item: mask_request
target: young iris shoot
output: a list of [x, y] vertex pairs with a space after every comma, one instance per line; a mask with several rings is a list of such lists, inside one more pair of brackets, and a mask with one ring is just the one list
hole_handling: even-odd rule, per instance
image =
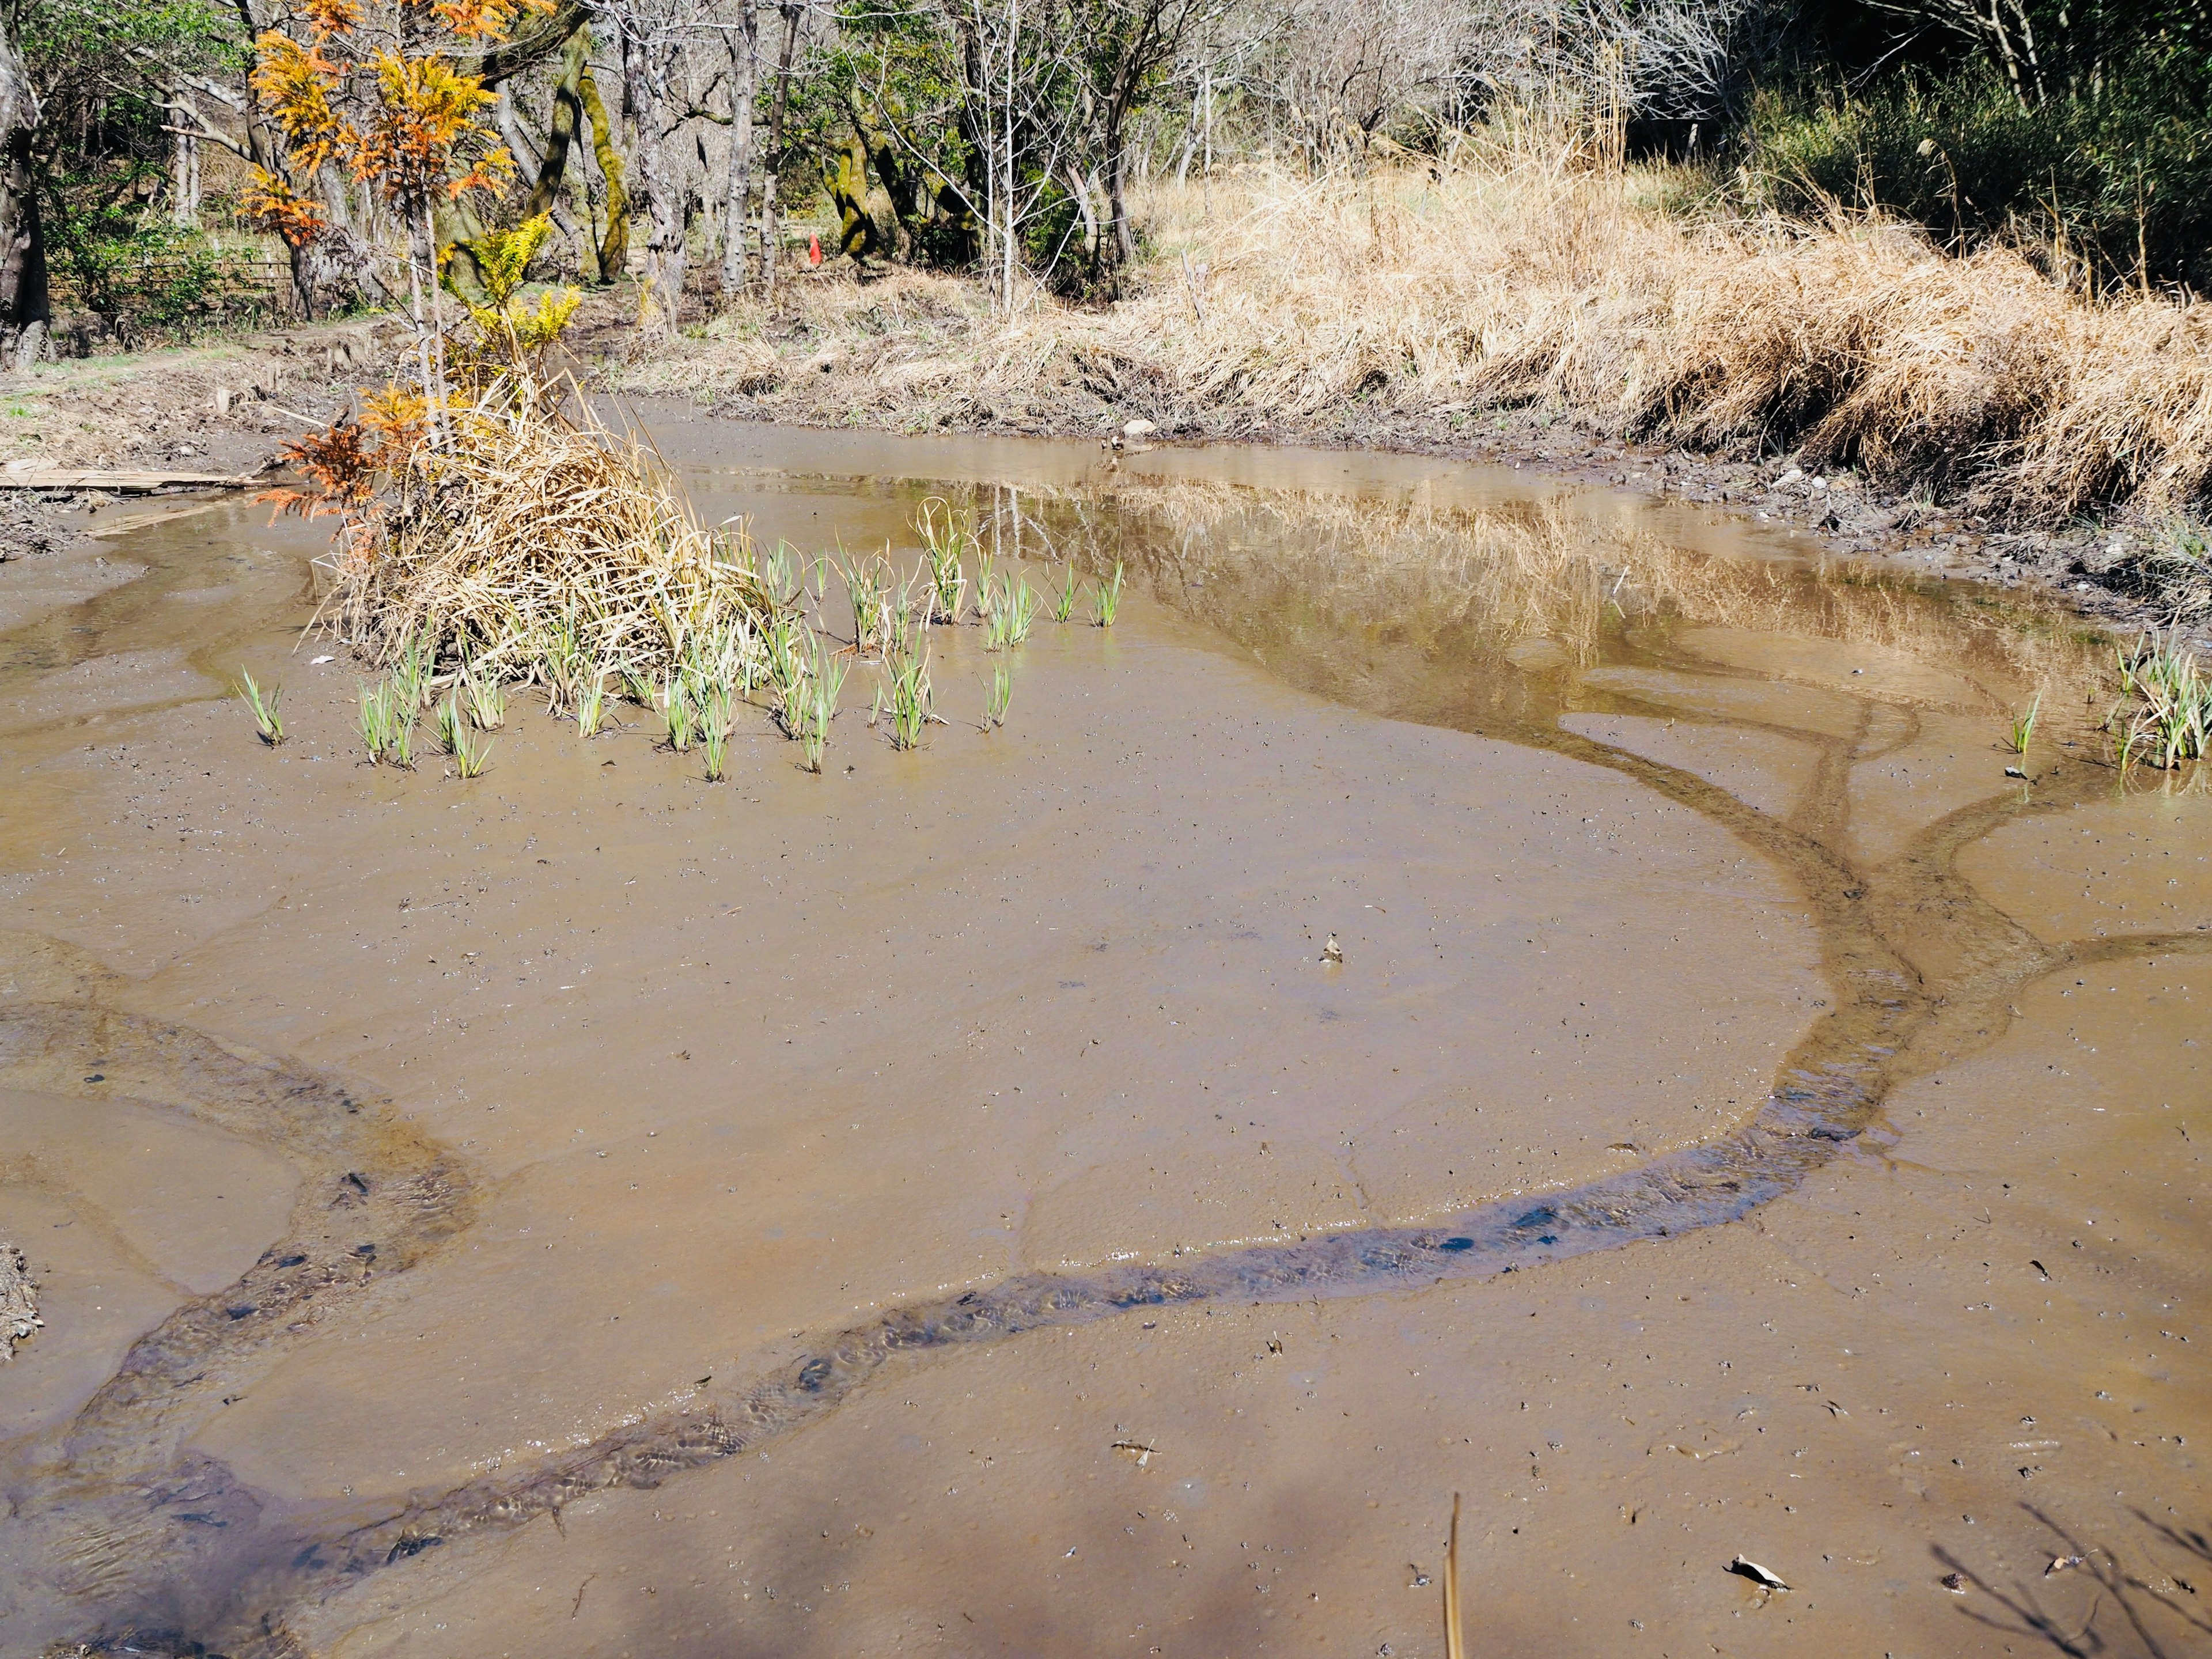
[[388, 679], [372, 687], [360, 688], [358, 727], [370, 763], [411, 764], [412, 712], [402, 714], [400, 695]]
[[929, 648], [925, 640], [918, 652], [910, 640], [903, 642], [887, 656], [889, 704], [892, 717], [892, 740], [895, 749], [910, 750], [918, 746], [924, 730], [932, 718], [933, 688], [929, 670]]
[[2008, 735], [2009, 745], [2015, 753], [2023, 756], [2027, 754], [2039, 716], [2041, 695], [2039, 691], [2025, 713], [2014, 714], [2010, 723]]
[[439, 708], [436, 720], [441, 746], [454, 761], [459, 776], [465, 781], [481, 775], [492, 745], [489, 741], [479, 744], [471, 741], [458, 687]]
[[458, 754], [466, 744], [466, 729], [458, 696], [451, 696], [437, 708], [436, 725], [441, 750], [448, 755]]
[[982, 727], [987, 732], [1004, 725], [1011, 698], [1012, 671], [1004, 662], [995, 665], [994, 677], [987, 693], [986, 719]]
[[595, 673], [587, 677], [576, 699], [576, 716], [580, 737], [588, 739], [599, 734], [605, 723], [605, 684], [604, 674]]
[[667, 744], [672, 751], [681, 753], [689, 750], [694, 737], [696, 712], [693, 708], [688, 684], [683, 678], [672, 678], [665, 685], [662, 710]]
[[1065, 623], [1069, 621], [1077, 598], [1078, 584], [1075, 570], [1072, 565], [1066, 571], [1063, 584], [1054, 597], [1053, 614], [1055, 623]]
[[283, 693], [281, 684], [273, 684], [265, 690], [259, 686], [249, 672], [240, 667], [241, 684], [237, 689], [238, 694], [246, 703], [253, 715], [259, 737], [267, 744], [273, 747], [284, 742], [285, 733], [280, 711]]
[[1109, 583], [1103, 580], [1095, 585], [1092, 600], [1093, 624], [1103, 628], [1109, 628], [1114, 625], [1122, 590], [1123, 566], [1117, 561]]
[[463, 677], [463, 693], [470, 718], [480, 731], [495, 731], [503, 726], [506, 708], [503, 687], [496, 679], [471, 671]]
[[962, 563], [963, 556], [974, 541], [973, 513], [955, 512], [941, 497], [930, 497], [923, 502], [915, 522], [921, 538], [928, 570], [931, 605], [929, 621], [957, 624], [962, 614], [967, 583]]
[[726, 689], [716, 687], [709, 689], [702, 702], [699, 713], [699, 738], [702, 756], [705, 781], [712, 784], [724, 781], [726, 743], [733, 729], [731, 702]]
[[1000, 617], [994, 620], [1000, 628], [1004, 644], [1017, 647], [1025, 642], [1039, 607], [1039, 597], [1029, 586], [1025, 578], [1019, 578], [1006, 597]]

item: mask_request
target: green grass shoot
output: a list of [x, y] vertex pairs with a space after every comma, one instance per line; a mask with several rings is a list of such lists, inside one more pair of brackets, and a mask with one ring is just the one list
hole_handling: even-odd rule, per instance
[[605, 724], [605, 681], [604, 673], [594, 673], [587, 677], [576, 698], [576, 716], [580, 736], [587, 739], [598, 735]]
[[986, 732], [1004, 726], [1011, 698], [1012, 672], [1008, 665], [1003, 662], [995, 665], [993, 679], [987, 692], [986, 718], [982, 726]]
[[901, 750], [916, 748], [932, 716], [933, 689], [929, 670], [929, 649], [926, 638], [917, 652], [911, 639], [903, 642], [887, 657], [893, 747]]
[[664, 688], [662, 711], [667, 744], [673, 752], [683, 753], [690, 747], [696, 729], [689, 684], [683, 678], [672, 677]]
[[265, 690], [258, 685], [250, 672], [240, 666], [241, 683], [237, 689], [238, 694], [246, 703], [253, 715], [258, 734], [264, 744], [273, 747], [284, 742], [285, 733], [280, 710], [283, 692], [281, 684], [273, 684]]
[[1055, 623], [1065, 623], [1070, 619], [1077, 597], [1078, 586], [1076, 572], [1072, 565], [1066, 570], [1063, 583], [1054, 597], [1053, 614]]
[[702, 750], [705, 781], [712, 784], [725, 781], [725, 768], [727, 741], [732, 732], [732, 708], [726, 690], [720, 687], [709, 688], [701, 705], [699, 717], [699, 740]]
[[1095, 585], [1092, 598], [1092, 614], [1094, 625], [1109, 629], [1115, 623], [1123, 588], [1123, 566], [1117, 561], [1109, 583], [1103, 580]]
[[463, 693], [471, 720], [480, 731], [496, 731], [503, 726], [506, 711], [504, 689], [498, 680], [471, 672], [463, 678]]
[[2012, 717], [2008, 730], [2008, 742], [2014, 753], [2023, 756], [2027, 754], [2039, 714], [2041, 694], [2039, 690], [2027, 710]]

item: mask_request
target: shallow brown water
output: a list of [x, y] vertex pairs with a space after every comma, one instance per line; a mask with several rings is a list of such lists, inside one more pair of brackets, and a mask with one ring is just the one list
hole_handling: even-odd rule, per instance
[[[234, 507], [108, 539], [102, 557], [0, 573], [6, 947], [0, 966], [0, 1231], [31, 1253], [49, 1324], [0, 1374], [8, 1515], [0, 1646], [165, 1631], [234, 1653], [1437, 1652], [1433, 1577], [1452, 1492], [1468, 1503], [1468, 1599], [1478, 1651], [2185, 1651], [2205, 1632], [2203, 1333], [2201, 987], [2212, 904], [2197, 796], [2115, 789], [2078, 729], [2094, 671], [2062, 626], [1967, 592], [1906, 590], [1667, 509], [1428, 462], [1274, 451], [1100, 455], [1081, 446], [766, 432], [658, 417], [655, 430], [702, 504], [809, 550], [894, 542], [933, 489], [974, 501], [1007, 557], [1128, 565], [1134, 590], [1115, 629], [1038, 624], [1005, 731], [983, 735], [977, 630], [939, 639], [942, 726], [918, 756], [874, 741], [858, 672], [822, 778], [757, 718], [716, 788], [635, 727], [584, 745], [520, 697], [482, 781], [355, 765], [352, 665], [291, 650], [315, 538]], [[292, 742], [266, 751], [220, 684], [238, 661], [284, 678]], [[2048, 712], [2022, 786], [1997, 739], [2038, 683]], [[1771, 1595], [1725, 1570], [1741, 1551], [1792, 1583]]]

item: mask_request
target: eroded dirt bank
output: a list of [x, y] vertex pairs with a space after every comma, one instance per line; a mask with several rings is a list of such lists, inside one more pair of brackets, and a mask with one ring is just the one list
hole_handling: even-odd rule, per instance
[[[2056, 714], [2015, 781], [1996, 738], [2032, 681], [2086, 708], [2083, 657], [2063, 628], [1964, 595], [1823, 578], [1692, 514], [1407, 459], [1160, 452], [1102, 473], [1092, 447], [809, 435], [663, 422], [660, 441], [705, 503], [811, 549], [879, 544], [931, 487], [969, 495], [1011, 555], [1126, 560], [1138, 590], [1113, 630], [1044, 624], [1018, 654], [1012, 723], [983, 734], [976, 629], [939, 638], [942, 727], [921, 755], [891, 754], [848, 702], [821, 778], [759, 720], [715, 788], [635, 726], [586, 745], [517, 700], [483, 780], [358, 767], [348, 732], [356, 673], [331, 643], [290, 651], [312, 541], [232, 508], [148, 527], [72, 586], [26, 592], [4, 641], [7, 880], [5, 1218], [40, 1264], [49, 1326], [6, 1372], [11, 1643], [169, 1627], [237, 1652], [1057, 1650], [1433, 1650], [1439, 1528], [1454, 1489], [1470, 1501], [1469, 1603], [1482, 1639], [1596, 1651], [2015, 1650], [2037, 1620], [2131, 1651], [2182, 1650], [2203, 1561], [2196, 1125], [2202, 931], [2212, 924], [2198, 796], [2112, 793]], [[214, 680], [239, 660], [284, 678], [292, 741], [266, 751]], [[1771, 1596], [1724, 1568], [1741, 1551], [1793, 1584]]]

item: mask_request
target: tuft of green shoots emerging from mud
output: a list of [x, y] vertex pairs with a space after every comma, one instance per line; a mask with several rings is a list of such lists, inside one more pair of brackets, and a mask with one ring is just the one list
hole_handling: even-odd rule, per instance
[[487, 732], [499, 730], [503, 726], [506, 712], [506, 701], [503, 686], [495, 678], [471, 672], [465, 674], [462, 683], [462, 693], [470, 718], [478, 730]]
[[415, 726], [417, 705], [410, 702], [403, 686], [388, 682], [383, 690], [389, 723], [387, 741], [383, 757], [390, 763], [410, 770], [414, 765]]
[[258, 685], [251, 672], [240, 666], [241, 683], [237, 688], [237, 694], [248, 706], [255, 720], [258, 733], [265, 744], [273, 747], [282, 744], [286, 738], [280, 709], [283, 693], [281, 684], [273, 684], [265, 690]]
[[690, 747], [696, 732], [696, 712], [692, 704], [690, 686], [683, 678], [672, 677], [664, 687], [662, 709], [666, 743], [672, 752], [684, 753]]
[[1024, 578], [1010, 589], [1001, 589], [986, 624], [986, 648], [997, 650], [1024, 643], [1030, 630], [1039, 604], [1037, 596]]
[[360, 688], [358, 724], [360, 733], [370, 763], [411, 764], [412, 711], [404, 708], [402, 696], [391, 680], [386, 679], [373, 687]]
[[466, 781], [482, 775], [492, 744], [488, 742], [479, 745], [472, 742], [458, 690], [438, 708], [437, 726], [441, 748], [454, 760], [459, 776]]
[[418, 635], [408, 641], [391, 671], [391, 683], [404, 704], [410, 722], [428, 703], [435, 668], [435, 647], [426, 635]]
[[588, 739], [598, 735], [605, 725], [606, 690], [605, 673], [592, 673], [586, 677], [575, 699], [577, 726], [580, 738]]
[[1124, 574], [1122, 563], [1116, 562], [1110, 582], [1102, 580], [1095, 585], [1092, 599], [1092, 615], [1094, 624], [1103, 629], [1114, 626], [1122, 592]]
[[929, 621], [956, 624], [961, 618], [968, 581], [963, 568], [963, 556], [974, 543], [974, 514], [957, 511], [940, 497], [930, 497], [922, 503], [915, 524], [922, 541], [928, 572], [930, 606]]
[[705, 781], [710, 784], [724, 781], [726, 744], [733, 729], [732, 704], [726, 689], [714, 685], [708, 690], [700, 705], [698, 733], [702, 758]]
[[465, 744], [466, 730], [458, 696], [450, 696], [438, 707], [435, 721], [441, 747], [445, 753], [452, 755]]
[[1011, 699], [1012, 673], [1010, 666], [1003, 662], [995, 665], [993, 678], [987, 690], [986, 718], [981, 729], [988, 731], [1004, 726]]
[[2124, 699], [2107, 723], [2115, 726], [2116, 758], [2123, 772], [2140, 763], [2170, 770], [2203, 758], [2212, 744], [2212, 680], [2203, 673], [2196, 653], [2178, 629], [2165, 636], [2147, 635], [2118, 660]]
[[496, 745], [490, 739], [479, 743], [465, 736], [453, 753], [459, 776], [465, 781], [480, 777], [486, 768], [490, 750]]
[[2039, 714], [2041, 693], [2038, 692], [2027, 711], [2013, 715], [2008, 726], [2008, 744], [2014, 753], [2023, 756], [2027, 752]]
[[1053, 615], [1055, 623], [1065, 623], [1069, 621], [1076, 601], [1078, 588], [1076, 572], [1072, 565], [1066, 571], [1063, 583], [1054, 597]]
[[995, 571], [995, 558], [987, 551], [980, 554], [975, 610], [978, 621], [988, 624], [1003, 597], [1003, 592]]
[[854, 646], [862, 656], [878, 654], [890, 619], [890, 586], [889, 568], [880, 557], [873, 556], [849, 562], [844, 568], [844, 580], [854, 617]]
[[892, 718], [893, 748], [908, 750], [918, 746], [926, 726], [933, 717], [933, 688], [929, 669], [929, 647], [925, 637], [918, 649], [913, 638], [903, 640], [886, 655], [890, 711]]
[[1040, 605], [1039, 596], [1029, 586], [1025, 577], [1018, 578], [1007, 596], [1004, 611], [1004, 635], [1007, 645], [1018, 646], [1025, 642], [1034, 623]]

